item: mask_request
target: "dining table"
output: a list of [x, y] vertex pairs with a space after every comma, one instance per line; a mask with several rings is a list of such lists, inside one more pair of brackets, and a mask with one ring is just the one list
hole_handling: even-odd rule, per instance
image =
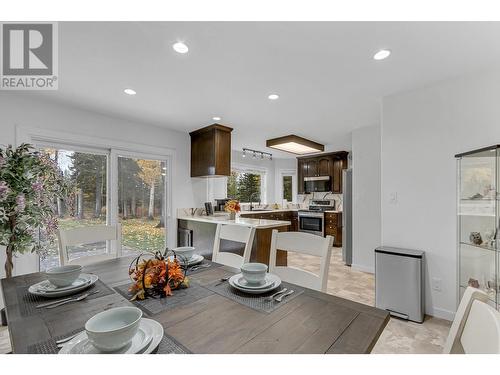
[[185, 289], [173, 291], [174, 296], [155, 301], [132, 302], [126, 292], [131, 282], [128, 271], [133, 257], [124, 257], [105, 261], [84, 267], [83, 272], [99, 276], [99, 292], [81, 301], [62, 305], [51, 309], [34, 307], [28, 300], [27, 287], [46, 278], [43, 273], [33, 273], [0, 280], [2, 288], [11, 343], [13, 353], [40, 353], [35, 349], [52, 340], [83, 330], [87, 320], [99, 312], [118, 306], [139, 306], [143, 311], [143, 316], [158, 322], [163, 326], [165, 335], [185, 353], [208, 353], [227, 354], [231, 353], [284, 354], [300, 353], [311, 354], [329, 354], [370, 353], [388, 322], [390, 317], [387, 311], [322, 292], [287, 283], [282, 284], [297, 292], [279, 303], [257, 304], [262, 298], [251, 299], [238, 294], [232, 295], [231, 287], [227, 283], [227, 278], [239, 271], [216, 263], [206, 262], [206, 266], [188, 274], [190, 286]]

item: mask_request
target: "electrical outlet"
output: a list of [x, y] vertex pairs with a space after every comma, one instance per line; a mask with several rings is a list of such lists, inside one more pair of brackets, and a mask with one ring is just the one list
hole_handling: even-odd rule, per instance
[[389, 196], [389, 202], [390, 204], [394, 204], [394, 205], [398, 203], [398, 197], [397, 192], [391, 192]]
[[442, 279], [438, 278], [432, 278], [432, 290], [439, 292], [443, 291], [442, 290]]

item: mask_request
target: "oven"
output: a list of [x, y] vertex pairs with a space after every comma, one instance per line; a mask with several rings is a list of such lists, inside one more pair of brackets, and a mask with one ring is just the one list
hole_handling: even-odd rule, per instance
[[299, 232], [305, 232], [321, 236], [324, 236], [324, 212], [300, 211], [298, 212], [299, 226]]

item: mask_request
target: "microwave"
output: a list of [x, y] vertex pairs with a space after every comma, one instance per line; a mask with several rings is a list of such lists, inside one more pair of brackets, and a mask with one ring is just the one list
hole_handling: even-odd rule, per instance
[[325, 192], [332, 192], [331, 185], [331, 176], [319, 176], [315, 177], [304, 177], [304, 193]]

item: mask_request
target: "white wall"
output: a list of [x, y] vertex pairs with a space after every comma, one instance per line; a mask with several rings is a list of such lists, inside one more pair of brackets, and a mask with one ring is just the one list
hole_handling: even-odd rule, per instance
[[353, 262], [352, 267], [367, 272], [374, 272], [374, 249], [381, 245], [381, 203], [380, 199], [381, 185], [381, 169], [380, 126], [376, 125], [357, 129], [352, 132], [352, 152], [353, 186], [352, 192], [353, 202], [353, 225], [352, 229], [353, 241]]
[[[500, 143], [500, 72], [490, 72], [446, 81], [416, 90], [383, 98], [382, 128], [382, 244], [425, 250], [427, 259], [426, 290], [426, 309], [428, 314], [451, 319], [457, 305], [456, 248], [456, 163], [454, 155], [461, 152]], [[442, 279], [442, 291], [431, 290], [430, 282], [433, 278]]]
[[[17, 93], [5, 93], [0, 93], [0, 145], [16, 144], [16, 126], [44, 129], [74, 134], [74, 141], [79, 142], [79, 135], [90, 136], [119, 141], [158, 147], [166, 147], [175, 150], [173, 170], [172, 203], [172, 211], [174, 215], [178, 207], [192, 207], [194, 199], [189, 167], [190, 159], [190, 139], [188, 134], [145, 124], [114, 118], [37, 98], [33, 95], [21, 95]], [[37, 266], [36, 258], [32, 256], [17, 259], [15, 263], [15, 274], [37, 271]], [[0, 277], [4, 276], [3, 267], [5, 256], [2, 248], [0, 259], [1, 264]]]

